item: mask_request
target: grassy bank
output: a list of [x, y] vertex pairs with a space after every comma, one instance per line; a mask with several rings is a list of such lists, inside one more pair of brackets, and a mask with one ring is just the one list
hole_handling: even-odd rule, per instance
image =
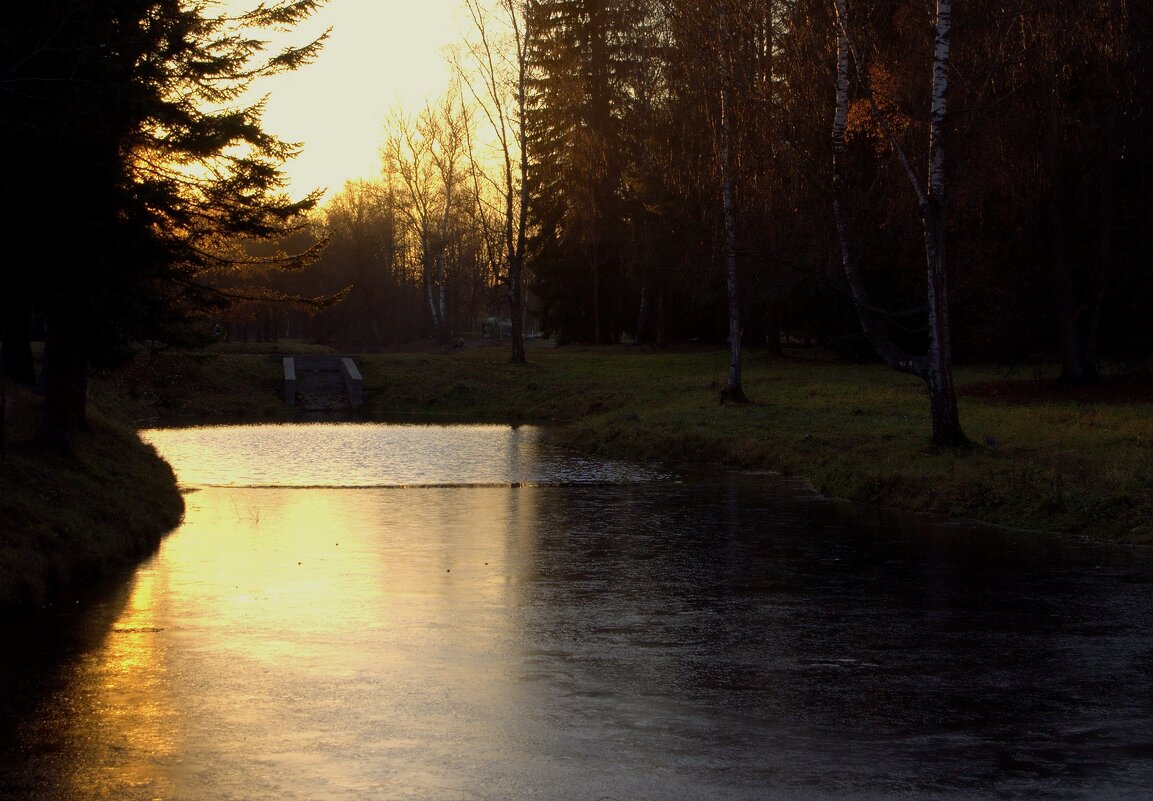
[[0, 611], [42, 605], [76, 583], [117, 571], [155, 549], [163, 534], [177, 525], [184, 510], [171, 468], [138, 439], [132, 426], [121, 419], [105, 394], [93, 403], [89, 430], [78, 435], [72, 457], [43, 451], [33, 440], [39, 418], [40, 400], [29, 391], [8, 386], [4, 457], [0, 463]]
[[[746, 405], [719, 404], [719, 391], [726, 372], [726, 353], [718, 350], [654, 351], [636, 348], [533, 348], [528, 365], [510, 366], [503, 348], [478, 346], [452, 351], [370, 354], [359, 358], [366, 388], [365, 416], [376, 419], [407, 417], [447, 421], [548, 421], [565, 423], [557, 434], [563, 443], [589, 453], [638, 459], [706, 462], [771, 469], [808, 478], [821, 493], [863, 503], [1122, 542], [1153, 543], [1153, 383], [1148, 376], [1117, 376], [1099, 387], [1069, 393], [1041, 370], [1008, 375], [1004, 370], [960, 368], [958, 378], [963, 425], [980, 446], [964, 456], [928, 448], [928, 404], [920, 381], [878, 366], [838, 364], [808, 352], [775, 361], [753, 352], [745, 361], [745, 390], [753, 402]], [[291, 419], [296, 412], [280, 404], [280, 352], [269, 346], [264, 354], [209, 351], [193, 355], [168, 355], [116, 378], [119, 393], [132, 399], [138, 418], [158, 414], [192, 421], [226, 416], [253, 419]]]
[[[961, 368], [958, 373], [962, 421], [979, 446], [963, 455], [928, 448], [928, 405], [920, 382], [878, 366], [840, 364], [808, 352], [775, 361], [753, 352], [745, 361], [746, 406], [718, 403], [728, 355], [718, 350], [654, 351], [636, 348], [532, 348], [528, 365], [511, 366], [504, 348], [477, 345], [458, 350], [373, 354], [359, 357], [366, 388], [365, 418], [376, 419], [555, 422], [561, 443], [592, 454], [646, 460], [699, 462], [763, 468], [808, 478], [819, 492], [857, 502], [1117, 542], [1153, 544], [1153, 380], [1147, 375], [1114, 376], [1099, 387], [1068, 391], [1043, 372]], [[9, 386], [5, 457], [0, 465], [0, 608], [40, 603], [79, 578], [107, 573], [150, 551], [179, 520], [183, 506], [170, 469], [132, 431], [157, 420], [192, 423], [220, 420], [292, 420], [299, 412], [281, 403], [281, 356], [310, 349], [284, 343], [257, 347], [222, 347], [194, 353], [157, 353], [91, 382], [91, 430], [79, 436], [73, 458], [43, 453], [34, 442], [40, 399]]]

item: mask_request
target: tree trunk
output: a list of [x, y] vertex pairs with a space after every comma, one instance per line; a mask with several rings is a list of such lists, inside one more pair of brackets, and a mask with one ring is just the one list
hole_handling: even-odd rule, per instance
[[1116, 231], [1115, 186], [1117, 164], [1119, 156], [1117, 145], [1116, 128], [1117, 110], [1115, 106], [1109, 117], [1106, 136], [1107, 144], [1105, 162], [1101, 179], [1101, 200], [1099, 206], [1099, 236], [1096, 255], [1096, 288], [1084, 331], [1083, 350], [1086, 367], [1091, 368], [1093, 378], [1099, 380], [1098, 340], [1101, 315], [1111, 283], [1114, 258], [1114, 243]]
[[634, 340], [637, 345], [643, 344], [648, 315], [649, 297], [648, 287], [646, 282], [642, 282], [637, 317], [634, 334]]
[[656, 317], [656, 329], [654, 341], [657, 348], [666, 348], [668, 344], [667, 339], [665, 300], [665, 294], [663, 290], [658, 291]]
[[438, 292], [437, 298], [438, 304], [438, 337], [442, 343], [447, 342], [451, 335], [447, 318], [446, 297], [446, 263], [447, 257], [443, 249], [438, 256], [437, 261], [438, 268], [437, 272]]
[[600, 283], [599, 254], [597, 244], [593, 244], [591, 255], [592, 285], [593, 295], [593, 340], [595, 344], [600, 344], [602, 340], [602, 335], [600, 305]]
[[426, 248], [424, 260], [424, 274], [425, 292], [435, 336], [440, 339], [442, 332], [442, 321], [439, 314], [439, 308], [436, 297], [435, 276], [432, 258]]
[[1095, 366], [1090, 369], [1083, 349], [1079, 320], [1080, 316], [1072, 267], [1064, 236], [1064, 216], [1061, 211], [1059, 198], [1051, 196], [1047, 204], [1046, 216], [1049, 242], [1051, 281], [1059, 338], [1062, 368], [1060, 381], [1075, 384], [1088, 382], [1094, 380]]
[[952, 372], [951, 329], [947, 287], [947, 195], [944, 166], [945, 162], [945, 132], [947, 117], [948, 75], [951, 47], [951, 0], [938, 0], [935, 31], [932, 101], [930, 116], [930, 152], [927, 197], [921, 208], [926, 253], [929, 320], [929, 344], [926, 382], [929, 390], [932, 422], [932, 439], [934, 444], [950, 448], [967, 446], [970, 442], [961, 427]]
[[524, 311], [523, 294], [521, 288], [521, 268], [519, 263], [510, 264], [509, 283], [509, 294], [508, 292], [511, 326], [511, 352], [510, 359], [512, 364], [522, 364], [526, 362], [526, 355], [524, 343]]
[[936, 445], [952, 449], [971, 445], [961, 426], [953, 377], [947, 282], [945, 148], [944, 134], [947, 117], [948, 66], [950, 58], [951, 0], [937, 0], [930, 117], [928, 182], [924, 192], [900, 144], [893, 137], [884, 116], [870, 93], [869, 101], [918, 198], [926, 262], [928, 330], [928, 349], [924, 357], [907, 354], [892, 341], [885, 328], [884, 314], [871, 305], [857, 266], [844, 194], [843, 164], [848, 113], [848, 91], [850, 63], [855, 58], [849, 33], [845, 0], [835, 0], [837, 35], [836, 106], [833, 128], [833, 205], [845, 276], [864, 331], [880, 357], [894, 369], [916, 375], [925, 382], [930, 398], [932, 441]]
[[737, 249], [731, 150], [731, 104], [732, 84], [730, 43], [725, 8], [722, 2], [718, 12], [721, 41], [721, 57], [723, 61], [721, 83], [721, 120], [720, 165], [724, 230], [724, 256], [729, 317], [729, 370], [726, 384], [721, 393], [721, 401], [746, 402], [741, 375], [742, 337], [737, 279]]
[[1051, 99], [1049, 106], [1049, 128], [1046, 138], [1047, 157], [1049, 164], [1049, 189], [1046, 207], [1046, 215], [1051, 285], [1057, 322], [1062, 365], [1061, 382], [1074, 384], [1087, 383], [1096, 379], [1095, 358], [1090, 365], [1083, 344], [1080, 318], [1081, 314], [1073, 267], [1066, 238], [1067, 215], [1064, 210], [1065, 182], [1061, 167], [1060, 124], [1055, 100]]
[[971, 443], [961, 427], [952, 370], [950, 324], [946, 281], [945, 214], [939, 203], [931, 200], [929, 206], [923, 211], [928, 269], [929, 321], [929, 345], [924, 379], [929, 392], [933, 444], [947, 448], [965, 447]]

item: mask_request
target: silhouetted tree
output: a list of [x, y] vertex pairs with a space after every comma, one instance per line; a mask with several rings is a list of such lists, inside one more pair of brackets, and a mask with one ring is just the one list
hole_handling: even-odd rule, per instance
[[413, 119], [398, 111], [393, 116], [390, 133], [382, 150], [384, 172], [396, 210], [419, 258], [430, 318], [439, 339], [446, 342], [451, 335], [447, 304], [449, 251], [459, 240], [463, 212], [469, 201], [467, 160], [470, 122], [458, 90], [454, 87], [439, 100], [437, 105], [429, 104]]
[[[227, 304], [229, 297], [204, 281], [213, 270], [239, 269], [250, 262], [239, 242], [280, 238], [298, 227], [317, 196], [292, 201], [284, 192], [281, 166], [296, 148], [263, 131], [260, 122], [262, 104], [237, 105], [256, 78], [298, 68], [316, 54], [323, 39], [266, 56], [253, 30], [290, 28], [318, 8], [322, 0], [286, 0], [232, 16], [209, 16], [211, 6], [174, 0], [49, 0], [22, 4], [6, 9], [0, 71], [4, 76], [0, 129], [4, 150], [4, 215], [13, 227], [15, 252], [35, 253], [36, 264], [23, 291], [45, 317], [43, 441], [67, 449], [72, 431], [84, 423], [88, 362], [107, 358], [127, 340], [144, 336], [172, 339], [188, 335], [195, 310]], [[278, 266], [301, 266], [315, 254], [310, 252], [266, 259]]]
[[476, 36], [466, 48], [471, 64], [457, 63], [458, 69], [496, 140], [495, 169], [486, 168], [487, 159], [478, 156], [475, 143], [469, 148], [473, 158], [474, 198], [487, 252], [494, 269], [506, 282], [511, 326], [511, 361], [518, 364], [526, 361], [523, 333], [525, 309], [524, 273], [527, 256], [529, 152], [527, 138], [527, 107], [528, 55], [532, 40], [532, 29], [528, 23], [527, 4], [521, 0], [501, 0], [491, 14], [476, 0], [466, 0]]

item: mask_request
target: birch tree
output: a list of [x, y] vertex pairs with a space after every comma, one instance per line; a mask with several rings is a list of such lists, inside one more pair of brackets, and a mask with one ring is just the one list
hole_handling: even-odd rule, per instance
[[527, 25], [526, 3], [521, 0], [499, 0], [491, 14], [478, 0], [465, 0], [476, 38], [467, 44], [468, 66], [457, 59], [457, 69], [492, 133], [495, 143], [494, 166], [473, 152], [474, 195], [491, 260], [506, 286], [511, 324], [511, 362], [525, 363], [524, 330], [525, 301], [524, 278], [527, 246], [529, 153], [526, 131], [528, 52], [531, 42], [531, 28]]
[[417, 243], [424, 290], [432, 325], [441, 341], [446, 341], [451, 335], [446, 305], [448, 252], [453, 236], [453, 226], [467, 201], [466, 178], [466, 158], [469, 120], [458, 91], [449, 91], [436, 106], [429, 104], [414, 120], [396, 112], [391, 122], [392, 132], [387, 138], [381, 152], [385, 172], [408, 234]]
[[742, 357], [740, 301], [737, 280], [737, 239], [735, 213], [732, 142], [733, 130], [733, 80], [732, 49], [729, 14], [726, 2], [722, 0], [717, 5], [717, 21], [720, 45], [721, 72], [720, 77], [720, 136], [718, 160], [721, 183], [724, 234], [723, 247], [728, 309], [729, 365], [726, 383], [721, 392], [721, 399], [744, 403], [747, 399], [743, 391], [741, 376]]
[[[846, 0], [834, 0], [837, 48], [836, 65], [836, 103], [832, 136], [833, 162], [833, 206], [845, 277], [863, 329], [880, 357], [892, 368], [921, 377], [929, 392], [933, 444], [950, 448], [967, 447], [970, 443], [961, 426], [953, 379], [947, 280], [947, 190], [945, 169], [952, 12], [952, 0], [936, 0], [933, 18], [933, 43], [928, 143], [928, 174], [924, 182], [919, 178], [904, 147], [894, 134], [885, 113], [870, 89], [860, 53], [852, 37]], [[849, 108], [850, 81], [854, 74], [876, 120], [898, 160], [915, 197], [921, 226], [926, 267], [926, 312], [928, 320], [928, 346], [925, 355], [912, 355], [897, 346], [887, 333], [886, 313], [873, 305], [857, 264], [845, 189], [845, 142]]]

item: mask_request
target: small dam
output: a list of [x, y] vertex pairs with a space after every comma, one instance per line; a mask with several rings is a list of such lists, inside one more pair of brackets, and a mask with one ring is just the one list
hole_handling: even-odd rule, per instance
[[284, 389], [284, 404], [298, 407], [305, 411], [346, 411], [358, 408], [363, 404], [363, 379], [353, 357], [322, 355], [299, 355], [283, 357]]

